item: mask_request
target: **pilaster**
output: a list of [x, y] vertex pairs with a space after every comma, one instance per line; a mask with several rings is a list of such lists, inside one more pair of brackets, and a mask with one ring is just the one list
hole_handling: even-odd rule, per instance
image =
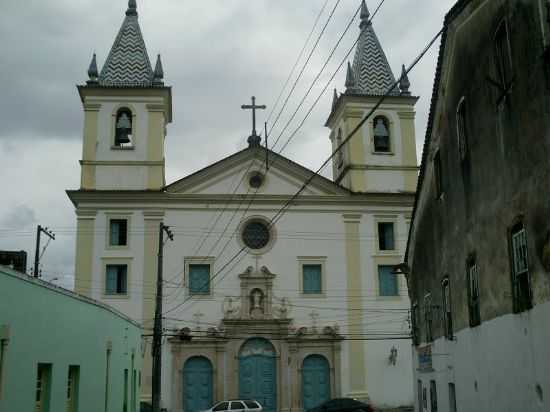
[[76, 245], [75, 268], [75, 291], [80, 294], [91, 297], [93, 288], [92, 289], [93, 281], [92, 274], [94, 250], [95, 226], [95, 221], [97, 213], [95, 210], [77, 210], [77, 228]]
[[[82, 161], [92, 161], [96, 159], [96, 148], [98, 133], [98, 126], [99, 112], [101, 108], [101, 104], [93, 103], [84, 103], [84, 124]], [[81, 189], [95, 189], [95, 166], [88, 164], [82, 164], [81, 169]]]
[[[363, 303], [362, 294], [363, 288], [361, 274], [361, 253], [360, 228], [361, 214], [343, 214], [345, 228], [346, 244], [346, 269], [347, 291], [348, 308], [347, 312], [348, 324], [348, 335], [352, 337], [357, 336], [362, 336], [363, 332], [364, 317], [362, 313], [363, 309]], [[347, 342], [348, 348], [348, 357], [347, 361], [348, 367], [350, 392], [345, 395], [360, 399], [368, 399], [367, 386], [365, 344], [362, 340], [351, 339]]]

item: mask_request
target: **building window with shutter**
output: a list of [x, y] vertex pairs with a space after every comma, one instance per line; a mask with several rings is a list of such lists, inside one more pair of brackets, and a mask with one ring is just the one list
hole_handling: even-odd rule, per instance
[[76, 365], [69, 366], [67, 386], [67, 406], [66, 408], [67, 412], [77, 412], [78, 410], [79, 381], [79, 371], [80, 367]]
[[431, 294], [427, 294], [424, 298], [424, 320], [426, 332], [426, 342], [433, 342], [432, 317], [432, 305]]
[[323, 293], [322, 286], [322, 264], [302, 264], [302, 280], [303, 294], [308, 295], [318, 295]]
[[437, 392], [437, 388], [436, 381], [431, 379], [430, 384], [430, 400], [431, 412], [436, 412], [438, 411]]
[[464, 97], [460, 101], [457, 108], [456, 117], [457, 128], [458, 146], [460, 159], [463, 161], [467, 158], [468, 150], [467, 120], [466, 107], [466, 101]]
[[109, 246], [128, 246], [128, 219], [120, 219], [109, 219]]
[[514, 306], [514, 312], [520, 312], [532, 309], [531, 289], [530, 285], [529, 266], [529, 261], [527, 239], [526, 231], [522, 223], [517, 223], [512, 229], [510, 233], [510, 249], [512, 272], [512, 282]]
[[468, 298], [469, 320], [470, 326], [474, 327], [479, 325], [481, 323], [480, 308], [480, 299], [479, 276], [479, 271], [475, 256], [471, 255], [467, 262], [467, 284]]
[[190, 295], [210, 295], [211, 291], [210, 288], [211, 264], [197, 264], [193, 263], [188, 265], [188, 286]]
[[396, 249], [395, 245], [395, 241], [394, 222], [379, 222], [377, 226], [378, 228], [378, 243], [379, 251], [392, 251]]
[[50, 364], [39, 363], [37, 369], [36, 383], [35, 398], [35, 412], [50, 412], [51, 388], [51, 375], [52, 365]]
[[106, 280], [105, 295], [127, 295], [128, 291], [128, 264], [106, 264]]
[[397, 274], [393, 273], [394, 271], [394, 266], [390, 265], [379, 265], [378, 268], [379, 290], [379, 296], [399, 296], [399, 291]]
[[452, 318], [450, 286], [450, 282], [449, 277], [445, 277], [442, 282], [442, 301], [443, 318], [445, 337], [450, 340], [454, 339], [453, 338], [453, 325]]

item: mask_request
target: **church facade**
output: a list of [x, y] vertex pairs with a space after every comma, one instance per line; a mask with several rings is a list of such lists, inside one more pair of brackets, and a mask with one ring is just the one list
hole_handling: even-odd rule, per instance
[[[215, 402], [233, 398], [258, 400], [266, 411], [306, 410], [330, 398], [345, 396], [368, 400], [378, 407], [393, 407], [413, 404], [413, 393], [408, 291], [405, 279], [392, 268], [402, 262], [416, 185], [417, 170], [414, 125], [414, 106], [417, 98], [410, 95], [406, 77], [332, 161], [334, 179], [328, 179], [262, 146], [254, 131], [248, 140], [248, 147], [169, 185], [164, 179], [166, 125], [172, 121], [171, 87], [166, 86], [160, 57], [152, 68], [139, 25], [136, 1], [130, 0], [126, 17], [100, 72], [94, 54], [87, 83], [78, 87], [85, 114], [80, 189], [67, 192], [77, 211], [76, 291], [107, 303], [144, 325], [145, 355], [141, 391], [144, 402], [151, 399], [151, 340], [156, 286], [160, 223], [169, 226], [175, 238], [164, 245], [162, 405], [169, 411], [195, 411], [207, 409]], [[367, 7], [363, 1], [359, 39], [353, 63], [348, 69], [345, 93], [336, 93], [326, 125], [331, 131], [327, 142], [335, 150], [396, 81], [371, 24]], [[309, 181], [298, 197], [292, 197]]]

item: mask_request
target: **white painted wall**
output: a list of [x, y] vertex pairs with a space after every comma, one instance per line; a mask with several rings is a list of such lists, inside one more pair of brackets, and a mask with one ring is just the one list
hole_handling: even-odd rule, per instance
[[[457, 411], [464, 412], [522, 411], [529, 412], [545, 412], [550, 410], [550, 352], [547, 345], [550, 340], [550, 302], [535, 306], [531, 311], [520, 314], [508, 314], [483, 323], [478, 327], [464, 329], [456, 334], [456, 340], [450, 341], [441, 338], [435, 341], [432, 347], [434, 372], [428, 373], [418, 372], [418, 356], [414, 354], [415, 376], [415, 392], [416, 382], [419, 378], [425, 387], [434, 379], [437, 383], [438, 412], [450, 412], [448, 383], [456, 383]], [[416, 411], [429, 411], [429, 388], [428, 390], [428, 409], [420, 408], [416, 399]], [[542, 391], [542, 400], [537, 393], [537, 384]]]

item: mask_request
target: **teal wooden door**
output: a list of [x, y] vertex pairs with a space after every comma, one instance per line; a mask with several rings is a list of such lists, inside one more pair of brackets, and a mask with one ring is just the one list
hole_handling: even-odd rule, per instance
[[276, 354], [274, 348], [267, 340], [259, 339], [251, 339], [244, 344], [239, 357], [239, 397], [242, 399], [254, 399], [261, 403], [265, 412], [275, 412], [277, 407], [276, 399], [277, 395], [276, 364]]
[[306, 410], [313, 408], [330, 399], [330, 375], [329, 364], [325, 357], [318, 355], [311, 355], [306, 358], [303, 363], [302, 374], [302, 393], [303, 409]]
[[213, 403], [213, 371], [212, 366], [209, 360], [203, 357], [192, 357], [185, 363], [183, 372], [184, 412], [195, 412], [207, 409], [211, 407]]

